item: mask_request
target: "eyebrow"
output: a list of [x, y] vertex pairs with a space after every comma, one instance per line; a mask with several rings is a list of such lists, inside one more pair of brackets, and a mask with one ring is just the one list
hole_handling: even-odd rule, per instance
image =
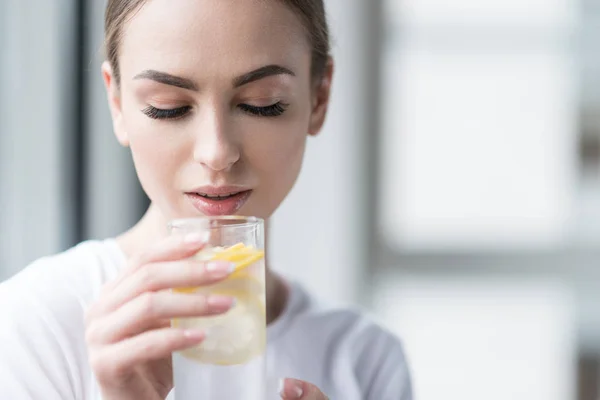
[[272, 76], [279, 75], [285, 75], [296, 76], [294, 72], [287, 68], [277, 65], [268, 65], [247, 73], [234, 79], [233, 86], [236, 88], [261, 79]]
[[[145, 70], [134, 77], [134, 79], [149, 79], [159, 83], [194, 91], [199, 91], [198, 86], [192, 80], [185, 78], [154, 70]], [[279, 75], [285, 75], [296, 76], [294, 72], [287, 68], [277, 65], [268, 65], [242, 75], [233, 80], [233, 86], [236, 88], [267, 77]]]
[[147, 70], [140, 73], [133, 78], [136, 79], [149, 79], [163, 84], [177, 87], [189, 90], [198, 91], [198, 87], [193, 81], [189, 79], [176, 76], [166, 73], [154, 70]]

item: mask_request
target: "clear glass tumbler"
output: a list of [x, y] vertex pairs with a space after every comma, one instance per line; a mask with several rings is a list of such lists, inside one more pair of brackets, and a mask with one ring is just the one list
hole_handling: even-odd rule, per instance
[[172, 235], [183, 235], [193, 232], [200, 232], [206, 236], [208, 245], [194, 256], [201, 260], [230, 260], [235, 266], [234, 272], [225, 280], [206, 287], [175, 288], [175, 291], [191, 295], [208, 294], [231, 296], [237, 300], [232, 309], [222, 315], [193, 318], [172, 319], [172, 325], [184, 328], [204, 329], [207, 333], [206, 339], [198, 346], [173, 354], [173, 365], [176, 400], [204, 400], [208, 399], [231, 400], [264, 400], [266, 396], [266, 372], [265, 361], [266, 339], [265, 271], [264, 248], [264, 222], [261, 218], [234, 216], [221, 216], [174, 220], [168, 226]]

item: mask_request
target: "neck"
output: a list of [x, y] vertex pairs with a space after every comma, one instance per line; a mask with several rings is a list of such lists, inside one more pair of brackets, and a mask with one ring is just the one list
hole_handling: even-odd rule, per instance
[[[167, 220], [155, 205], [151, 204], [149, 208], [141, 219], [137, 224], [117, 238], [118, 245], [128, 259], [134, 255], [145, 250], [149, 244], [154, 243], [168, 235], [167, 226]], [[268, 253], [266, 259], [266, 291], [267, 313], [267, 322], [271, 323], [281, 314], [285, 306], [288, 295], [286, 287], [281, 278], [270, 269], [268, 262]], [[269, 236], [268, 221], [265, 221], [265, 252], [268, 252], [268, 242]]]

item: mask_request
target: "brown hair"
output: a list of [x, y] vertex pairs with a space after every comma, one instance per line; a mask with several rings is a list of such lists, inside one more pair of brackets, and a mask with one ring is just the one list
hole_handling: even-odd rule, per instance
[[[307, 31], [312, 49], [312, 59], [311, 72], [313, 79], [320, 79], [325, 71], [329, 55], [330, 47], [329, 30], [323, 0], [278, 0], [288, 6], [297, 13]], [[115, 80], [118, 84], [120, 80], [120, 75], [118, 59], [123, 27], [127, 21], [148, 0], [108, 0], [105, 15], [105, 51], [107, 59], [112, 67]]]

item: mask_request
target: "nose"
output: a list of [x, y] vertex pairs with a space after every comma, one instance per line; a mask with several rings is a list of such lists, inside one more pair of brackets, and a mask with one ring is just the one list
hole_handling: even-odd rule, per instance
[[207, 109], [200, 119], [202, 121], [199, 125], [194, 148], [194, 160], [209, 169], [215, 172], [228, 171], [240, 158], [240, 150], [233, 133], [227, 129], [227, 117], [216, 108]]

